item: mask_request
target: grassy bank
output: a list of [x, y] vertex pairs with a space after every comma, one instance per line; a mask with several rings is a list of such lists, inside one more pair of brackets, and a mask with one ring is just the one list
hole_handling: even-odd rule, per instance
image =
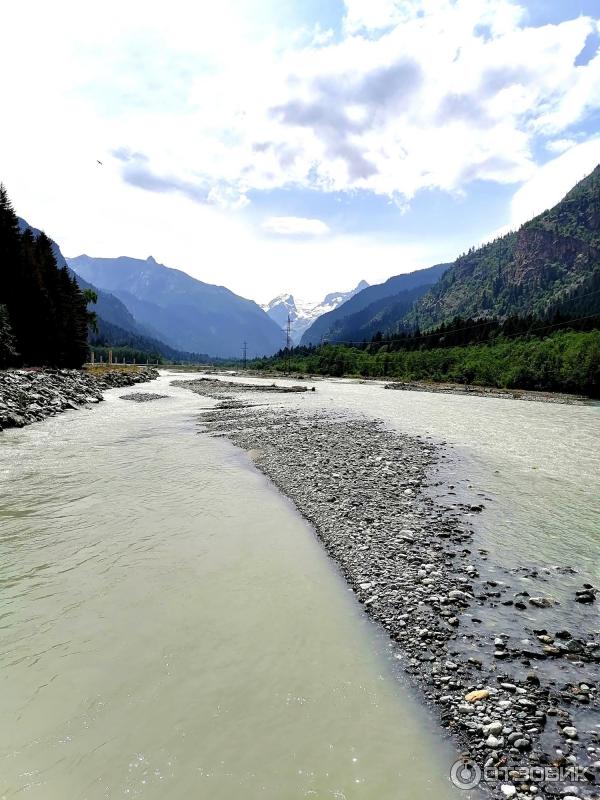
[[252, 363], [252, 368], [296, 372], [316, 375], [378, 377], [410, 381], [414, 380], [468, 384], [501, 388], [512, 388], [584, 394], [593, 397], [600, 397], [600, 330], [585, 332], [561, 331], [544, 338], [500, 338], [485, 344], [412, 351], [401, 350], [390, 352], [387, 344], [377, 347], [372, 343], [363, 349], [341, 345], [326, 345], [316, 348], [297, 348], [269, 359], [261, 359]]

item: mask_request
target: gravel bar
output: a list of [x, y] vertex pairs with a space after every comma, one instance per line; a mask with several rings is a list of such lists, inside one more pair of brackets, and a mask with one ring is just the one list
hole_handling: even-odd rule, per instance
[[[342, 572], [366, 612], [388, 632], [396, 658], [459, 748], [462, 758], [477, 765], [485, 773], [482, 787], [498, 798], [598, 798], [596, 782], [600, 779], [599, 707], [600, 645], [595, 587], [582, 583], [570, 600], [581, 622], [576, 632], [552, 628], [552, 597], [532, 595], [506, 580], [491, 580], [487, 551], [473, 546], [472, 519], [482, 506], [459, 504], [449, 509], [431, 496], [438, 468], [452, 454], [445, 446], [389, 430], [376, 420], [343, 418], [322, 412], [312, 413], [262, 405], [232, 400], [231, 393], [256, 392], [257, 386], [221, 385], [196, 380], [173, 382], [222, 401], [199, 417], [204, 431], [213, 436], [223, 436], [250, 453], [257, 466], [297, 506]], [[492, 632], [483, 622], [499, 608], [513, 616], [503, 630]]]

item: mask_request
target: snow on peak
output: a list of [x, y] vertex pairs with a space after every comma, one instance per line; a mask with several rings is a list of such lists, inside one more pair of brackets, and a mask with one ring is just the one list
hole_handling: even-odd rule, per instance
[[328, 294], [319, 303], [296, 301], [292, 294], [283, 293], [274, 298], [268, 303], [262, 306], [263, 310], [281, 327], [285, 330], [288, 320], [288, 314], [291, 324], [291, 332], [294, 345], [299, 342], [304, 332], [320, 316], [333, 310], [370, 284], [362, 279], [355, 288], [346, 292], [333, 292]]

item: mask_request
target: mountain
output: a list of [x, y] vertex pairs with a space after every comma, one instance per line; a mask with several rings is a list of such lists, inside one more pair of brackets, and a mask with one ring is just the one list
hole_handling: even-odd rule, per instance
[[[158, 339], [150, 336], [144, 327], [138, 323], [124, 303], [111, 293], [100, 289], [80, 276], [69, 266], [58, 245], [54, 240], [50, 239], [52, 250], [58, 266], [67, 268], [75, 278], [81, 290], [91, 289], [97, 296], [97, 302], [91, 306], [97, 317], [97, 331], [91, 332], [89, 338], [90, 344], [111, 347], [126, 346], [152, 354], [158, 353], [170, 360], [181, 361], [206, 361], [209, 356], [176, 350]], [[37, 238], [42, 231], [28, 224], [26, 220], [17, 218], [21, 232], [29, 228]]]
[[[75, 276], [79, 285], [82, 290], [91, 289], [97, 293], [97, 302], [93, 308], [100, 320], [104, 320], [125, 330], [138, 334], [144, 333], [126, 306], [116, 297], [108, 292], [102, 291], [75, 273], [70, 268], [58, 245], [54, 240], [50, 239], [53, 252], [59, 267], [67, 267]], [[37, 238], [42, 231], [33, 227], [22, 218], [18, 218], [19, 226], [21, 232], [29, 228]]]
[[147, 354], [150, 358], [154, 358], [155, 354], [161, 355], [169, 361], [203, 363], [210, 362], [209, 355], [182, 351], [171, 347], [162, 341], [124, 329], [105, 320], [98, 319], [98, 330], [90, 334], [89, 339], [90, 346], [112, 348], [124, 347]]
[[284, 344], [284, 335], [274, 321], [254, 302], [240, 297], [224, 287], [204, 283], [179, 270], [170, 268], [157, 262], [152, 256], [145, 260], [127, 257], [109, 258], [95, 258], [82, 255], [67, 260], [70, 267], [87, 280], [118, 297], [150, 334], [176, 349], [204, 353], [218, 357], [239, 357], [246, 341], [248, 357], [274, 353]]
[[285, 330], [289, 316], [291, 323], [291, 337], [294, 344], [298, 344], [305, 330], [319, 317], [326, 313], [330, 312], [370, 285], [362, 279], [355, 288], [346, 292], [334, 292], [327, 294], [323, 300], [317, 304], [311, 303], [303, 303], [296, 301], [291, 294], [281, 294], [262, 307], [265, 312], [276, 322], [279, 327]]
[[319, 344], [324, 339], [330, 341], [353, 341], [368, 338], [382, 328], [383, 324], [391, 326], [395, 324], [399, 315], [403, 316], [417, 298], [424, 294], [440, 278], [450, 265], [440, 264], [432, 267], [392, 277], [382, 284], [368, 286], [331, 311], [322, 315], [306, 330], [301, 339], [301, 345]]
[[549, 316], [559, 311], [564, 314], [595, 313], [600, 312], [600, 165], [580, 182], [555, 206], [526, 223], [516, 232], [510, 233], [459, 257], [438, 283], [416, 303], [414, 310], [406, 320], [423, 328], [449, 320], [455, 316], [478, 317], [521, 315]]

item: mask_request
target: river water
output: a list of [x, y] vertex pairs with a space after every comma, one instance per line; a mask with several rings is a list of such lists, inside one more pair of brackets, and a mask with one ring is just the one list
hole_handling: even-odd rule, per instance
[[[317, 387], [315, 393], [280, 395], [279, 405], [307, 410], [325, 409], [345, 415], [361, 415], [382, 420], [388, 426], [409, 434], [424, 436], [448, 443], [456, 459], [446, 467], [444, 478], [456, 480], [456, 497], [484, 504], [485, 510], [475, 521], [481, 542], [485, 544], [495, 562], [511, 567], [521, 567], [525, 562], [543, 566], [569, 565], [578, 570], [579, 584], [586, 579], [596, 583], [600, 577], [600, 403], [571, 405], [410, 391], [385, 390], [382, 381], [362, 383], [350, 380], [319, 380], [308, 385]], [[262, 379], [228, 378], [247, 383]], [[277, 379], [277, 383], [292, 385], [294, 381]]]
[[0, 797], [39, 800], [110, 800], [114, 798], [235, 800], [313, 798], [320, 800], [419, 800], [457, 797], [446, 777], [455, 755], [397, 673], [385, 639], [365, 616], [306, 524], [244, 456], [223, 441], [197, 435], [196, 413], [214, 402], [169, 385], [169, 376], [133, 391], [163, 392], [170, 398], [143, 405], [119, 399], [126, 390], [111, 390], [103, 404], [0, 435]]

